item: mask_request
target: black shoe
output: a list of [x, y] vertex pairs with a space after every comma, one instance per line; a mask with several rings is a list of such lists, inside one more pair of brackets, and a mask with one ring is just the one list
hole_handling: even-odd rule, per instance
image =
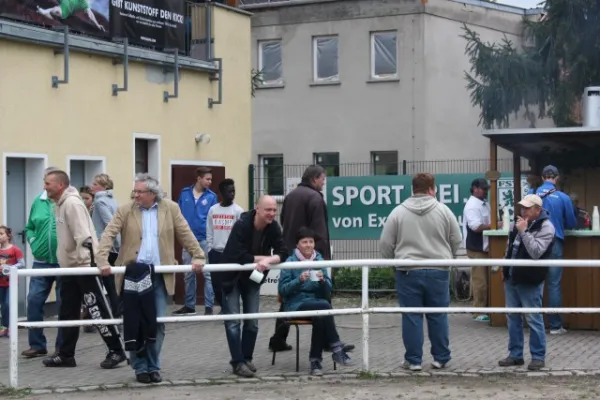
[[150, 375], [151, 374], [146, 373], [136, 374], [136, 379], [139, 383], [148, 384], [152, 383], [152, 381]]
[[509, 356], [509, 357], [506, 358], [499, 361], [498, 364], [501, 367], [520, 366], [524, 365], [524, 360], [522, 359], [516, 359]]
[[528, 370], [533, 371], [538, 371], [545, 367], [545, 361], [543, 360], [532, 360], [530, 364], [528, 366]]
[[234, 369], [234, 374], [235, 374], [241, 377], [248, 378], [252, 378], [255, 376], [254, 374], [249, 368], [246, 363], [239, 363]]
[[116, 367], [121, 363], [127, 359], [124, 353], [125, 352], [118, 352], [112, 351], [107, 354], [107, 355], [104, 361], [101, 362], [100, 366], [104, 369], [112, 369]]
[[173, 312], [172, 315], [178, 316], [195, 315], [196, 315], [196, 313], [195, 309], [189, 308], [187, 306], [183, 306], [182, 308]]
[[292, 350], [292, 346], [288, 344], [280, 339], [275, 337], [270, 338], [269, 346], [269, 350], [273, 352], [281, 352], [288, 351]]
[[209, 315], [213, 315], [213, 308], [207, 307], [205, 307], [205, 311], [204, 315], [208, 316]]
[[155, 372], [151, 372], [149, 375], [151, 382], [155, 383], [159, 383], [162, 382], [162, 378], [159, 372], [157, 371], [153, 371]]
[[43, 360], [43, 364], [47, 367], [76, 367], [76, 362], [73, 356], [69, 358], [58, 355], [55, 356], [49, 357]]

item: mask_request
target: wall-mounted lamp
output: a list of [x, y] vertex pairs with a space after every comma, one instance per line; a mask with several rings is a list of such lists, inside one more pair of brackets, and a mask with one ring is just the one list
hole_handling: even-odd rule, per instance
[[205, 133], [197, 133], [195, 136], [195, 140], [197, 144], [206, 144], [210, 143], [211, 137], [209, 134]]

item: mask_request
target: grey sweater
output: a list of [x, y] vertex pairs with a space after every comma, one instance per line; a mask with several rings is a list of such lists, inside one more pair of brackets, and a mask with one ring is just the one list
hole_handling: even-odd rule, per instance
[[[100, 240], [106, 227], [113, 217], [118, 207], [117, 203], [114, 199], [112, 190], [103, 191], [97, 192], [94, 197], [92, 219], [98, 240]], [[118, 253], [120, 248], [120, 234], [116, 238], [110, 251], [112, 253]]]

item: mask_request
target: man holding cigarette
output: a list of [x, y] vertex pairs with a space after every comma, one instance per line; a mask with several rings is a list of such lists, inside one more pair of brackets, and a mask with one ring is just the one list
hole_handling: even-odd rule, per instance
[[[235, 223], [223, 252], [222, 263], [250, 264], [256, 263], [256, 270], [251, 272], [247, 271], [230, 271], [220, 273], [223, 301], [223, 314], [240, 314], [240, 297], [243, 301], [243, 313], [259, 313], [259, 303], [260, 287], [268, 274], [269, 266], [279, 263], [287, 258], [288, 253], [283, 242], [282, 231], [275, 219], [277, 208], [276, 200], [270, 196], [262, 196], [258, 201], [254, 210], [242, 214], [239, 220]], [[258, 319], [244, 320], [243, 330], [239, 320], [224, 321], [228, 344], [231, 355], [231, 363], [234, 373], [239, 376], [249, 378], [254, 376], [256, 368], [252, 362], [254, 349], [258, 333]]]

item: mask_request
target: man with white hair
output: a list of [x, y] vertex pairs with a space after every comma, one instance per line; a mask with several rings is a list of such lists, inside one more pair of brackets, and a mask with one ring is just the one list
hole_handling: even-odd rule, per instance
[[[108, 258], [115, 239], [120, 233], [121, 244], [115, 266], [128, 266], [132, 264], [145, 265], [151, 270], [155, 266], [177, 264], [174, 252], [174, 245], [176, 238], [182, 247], [191, 254], [191, 263], [195, 272], [202, 272], [205, 256], [188, 224], [182, 214], [178, 204], [164, 197], [164, 193], [156, 179], [147, 174], [138, 174], [135, 179], [135, 184], [133, 192], [134, 200], [118, 208], [113, 218], [104, 231], [99, 245], [98, 262], [103, 275], [108, 276], [111, 272]], [[144, 352], [131, 351], [132, 364], [138, 382], [147, 384], [161, 382], [160, 367], [160, 355], [165, 333], [164, 324], [157, 324], [155, 341], [147, 343]], [[175, 283], [174, 273], [154, 274], [152, 282], [156, 307], [156, 317], [166, 316], [167, 297], [174, 295]], [[123, 281], [123, 275], [116, 275], [116, 285], [119, 290]], [[124, 309], [124, 323], [127, 317]]]

